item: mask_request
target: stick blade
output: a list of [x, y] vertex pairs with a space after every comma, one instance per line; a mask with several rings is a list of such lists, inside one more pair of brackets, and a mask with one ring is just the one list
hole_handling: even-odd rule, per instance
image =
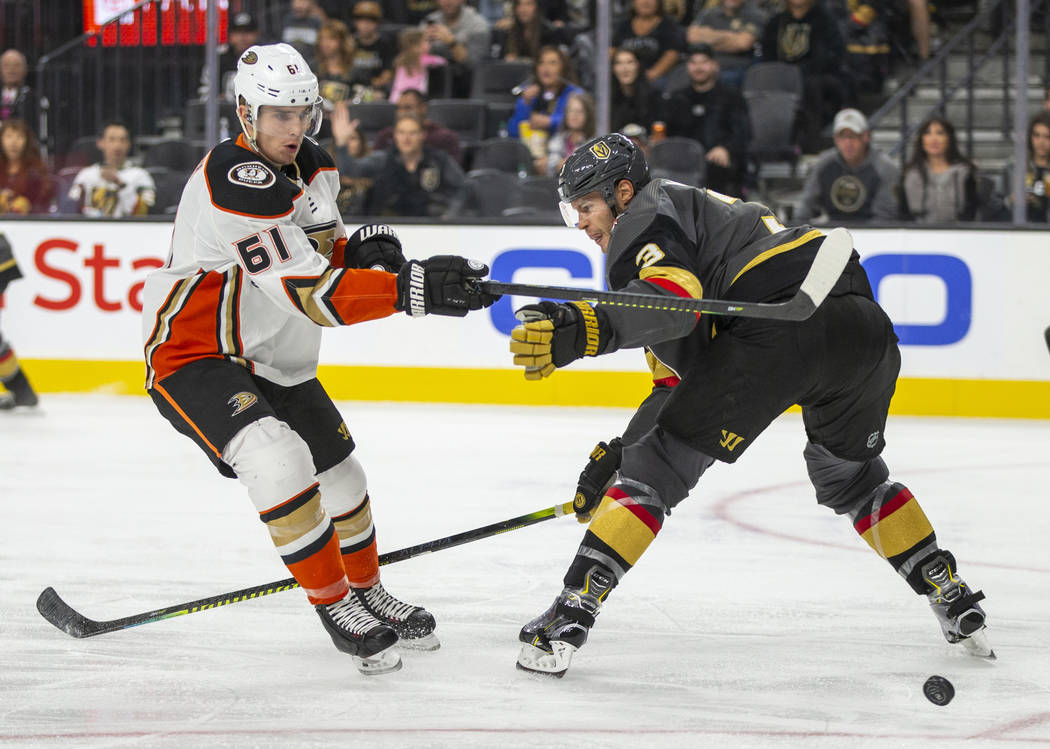
[[828, 231], [809, 272], [800, 286], [799, 291], [807, 296], [812, 304], [811, 314], [820, 305], [837, 282], [853, 253], [853, 239], [845, 228], [839, 227]]
[[43, 618], [60, 630], [76, 638], [83, 638], [92, 636], [101, 632], [98, 623], [80, 614], [66, 603], [57, 593], [53, 587], [46, 587], [37, 598], [36, 607]]

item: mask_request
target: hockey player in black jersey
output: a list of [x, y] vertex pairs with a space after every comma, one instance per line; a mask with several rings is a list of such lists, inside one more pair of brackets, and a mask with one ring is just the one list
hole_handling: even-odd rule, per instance
[[[882, 457], [886, 417], [901, 362], [891, 323], [875, 300], [856, 251], [830, 293], [810, 318], [800, 322], [693, 315], [590, 304], [541, 302], [518, 310], [522, 325], [512, 331], [511, 351], [528, 379], [540, 379], [584, 356], [596, 356], [624, 348], [644, 348], [655, 386], [633, 416], [622, 437], [599, 445], [582, 473], [574, 502], [579, 519], [590, 524], [563, 581], [564, 589], [546, 611], [522, 627], [518, 666], [524, 670], [562, 676], [587, 635], [608, 595], [656, 537], [666, 517], [716, 460], [733, 464], [770, 423], [793, 404], [800, 404], [808, 441], [803, 453], [818, 502], [849, 519], [858, 533], [919, 594], [926, 595], [948, 641], [990, 658], [981, 593], [973, 590], [958, 576], [954, 555], [939, 546], [932, 525], [907, 487], [892, 480]], [[644, 156], [630, 139], [614, 132], [583, 145], [565, 162], [558, 183], [565, 222], [587, 233], [607, 254], [607, 278], [610, 289], [650, 294], [776, 303], [794, 295], [825, 236], [813, 227], [785, 228], [766, 207], [650, 176]]]

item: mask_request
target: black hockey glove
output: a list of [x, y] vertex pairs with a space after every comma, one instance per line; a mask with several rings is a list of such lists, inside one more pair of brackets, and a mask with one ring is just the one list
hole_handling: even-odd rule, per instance
[[523, 306], [515, 314], [523, 324], [512, 330], [510, 348], [514, 364], [524, 366], [526, 379], [537, 380], [552, 374], [555, 370], [585, 356], [597, 356], [605, 351], [611, 336], [611, 330], [604, 312], [587, 302], [557, 303], [545, 301], [537, 304]]
[[577, 520], [582, 523], [590, 522], [593, 511], [598, 507], [605, 493], [613, 483], [622, 458], [623, 442], [617, 437], [607, 443], [599, 442], [590, 454], [589, 462], [580, 474], [573, 502]]
[[380, 224], [368, 224], [360, 227], [348, 237], [344, 251], [344, 267], [350, 268], [382, 270], [397, 273], [405, 263], [401, 242], [391, 226]]
[[422, 261], [408, 260], [398, 273], [396, 309], [404, 311], [411, 316], [418, 317], [428, 314], [462, 317], [469, 311], [489, 306], [499, 299], [499, 295], [486, 294], [477, 289], [474, 282], [488, 274], [489, 268], [485, 264], [457, 256], [435, 256]]

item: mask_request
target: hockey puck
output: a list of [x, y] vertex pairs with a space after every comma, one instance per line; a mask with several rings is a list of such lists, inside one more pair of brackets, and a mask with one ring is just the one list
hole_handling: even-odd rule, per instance
[[955, 692], [953, 685], [945, 677], [934, 675], [928, 678], [923, 686], [923, 692], [927, 699], [934, 704], [940, 706], [945, 706], [953, 699]]

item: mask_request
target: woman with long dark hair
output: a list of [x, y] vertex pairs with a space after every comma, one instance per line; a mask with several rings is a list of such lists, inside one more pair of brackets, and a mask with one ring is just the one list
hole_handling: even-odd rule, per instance
[[506, 60], [535, 60], [541, 47], [561, 44], [563, 35], [545, 17], [539, 0], [514, 0], [511, 13], [494, 25], [494, 45], [498, 52], [498, 56]]
[[513, 114], [508, 124], [510, 135], [517, 137], [529, 146], [534, 158], [545, 158], [547, 153], [547, 139], [560, 128], [569, 95], [583, 91], [575, 83], [575, 78], [569, 58], [563, 50], [553, 45], [540, 48], [533, 66], [533, 82], [525, 88], [517, 101]]
[[944, 117], [934, 116], [923, 122], [916, 136], [911, 158], [904, 168], [901, 180], [901, 198], [903, 215], [920, 223], [948, 223], [974, 220], [977, 210], [975, 165], [959, 151], [954, 125]]
[[41, 156], [40, 147], [35, 135], [25, 122], [15, 119], [10, 119], [0, 123], [0, 214], [11, 213], [25, 214], [34, 213], [48, 213], [55, 193], [54, 183]]
[[640, 125], [650, 132], [653, 123], [664, 119], [664, 101], [659, 91], [655, 89], [643, 73], [638, 57], [634, 51], [622, 48], [616, 50], [613, 57], [612, 72], [610, 125], [613, 131], [619, 131], [628, 124], [633, 123]]

